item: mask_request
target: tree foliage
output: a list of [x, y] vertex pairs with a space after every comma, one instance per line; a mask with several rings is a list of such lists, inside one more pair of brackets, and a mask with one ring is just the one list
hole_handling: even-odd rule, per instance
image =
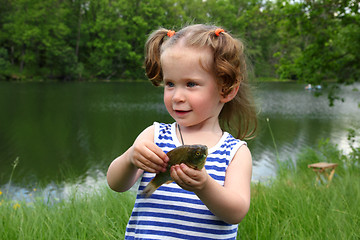
[[358, 0], [303, 0], [299, 1], [285, 0], [270, 1], [256, 0], [152, 0], [145, 1], [137, 0], [132, 1], [118, 0], [0, 0], [0, 80], [37, 79], [79, 80], [100, 79], [138, 79], [144, 77], [143, 62], [144, 44], [149, 33], [160, 26], [176, 30], [189, 23], [212, 23], [223, 26], [233, 34], [243, 39], [248, 47], [248, 54], [254, 68], [256, 76], [295, 79], [317, 84], [329, 79], [341, 82], [353, 82], [359, 80], [360, 72], [360, 29], [360, 13]]

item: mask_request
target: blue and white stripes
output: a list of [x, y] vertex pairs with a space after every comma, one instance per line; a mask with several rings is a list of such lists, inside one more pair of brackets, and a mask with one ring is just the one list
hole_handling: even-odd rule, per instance
[[[156, 174], [144, 172], [139, 186], [138, 193], [133, 211], [127, 226], [125, 239], [208, 239], [236, 239], [238, 225], [231, 225], [222, 221], [212, 214], [208, 209], [194, 193], [184, 190], [175, 183], [165, 184], [159, 187], [149, 198], [144, 198], [140, 193]], [[233, 138], [229, 133], [225, 133], [217, 145], [209, 149], [205, 167], [210, 176], [216, 180], [220, 185], [224, 184], [226, 170], [233, 157], [240, 146], [247, 143]], [[155, 123], [155, 142], [165, 153], [176, 147], [181, 145], [176, 136], [176, 123], [170, 124]]]

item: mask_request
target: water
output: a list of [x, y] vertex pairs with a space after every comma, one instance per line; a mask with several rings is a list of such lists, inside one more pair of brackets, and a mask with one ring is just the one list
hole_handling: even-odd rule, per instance
[[359, 90], [360, 84], [349, 86], [343, 86], [339, 92], [340, 96], [344, 97], [344, 102], [336, 101], [334, 107], [329, 107], [329, 102], [327, 98], [327, 89], [323, 90], [321, 97], [314, 97], [314, 92], [304, 90], [304, 85], [293, 83], [267, 83], [260, 85], [260, 89], [257, 93], [262, 111], [260, 115], [261, 127], [259, 136], [250, 144], [254, 159], [254, 166], [253, 179], [262, 179], [275, 175], [277, 165], [276, 162], [276, 155], [273, 142], [265, 119], [269, 118], [270, 125], [279, 151], [280, 160], [294, 159], [305, 146], [316, 147], [320, 140], [329, 138], [332, 143], [337, 144], [346, 154], [350, 150], [347, 138], [348, 128], [360, 128], [360, 94]]
[[[173, 122], [162, 103], [162, 89], [154, 87], [148, 83], [24, 83], [8, 83], [0, 82], [0, 190], [9, 194], [14, 198], [33, 195], [36, 189], [48, 198], [57, 199], [70, 191], [71, 186], [76, 186], [78, 191], [87, 190], [106, 183], [105, 176], [107, 168], [111, 161], [129, 147], [140, 132], [155, 121], [164, 122]], [[317, 98], [310, 92], [304, 90], [304, 85], [293, 83], [262, 83], [257, 86], [256, 96], [260, 111], [260, 130], [256, 139], [249, 141], [254, 163], [253, 180], [264, 180], [276, 174], [276, 156], [273, 143], [265, 119], [269, 118], [279, 152], [280, 160], [293, 159], [304, 146], [315, 146], [321, 138], [330, 138], [332, 142], [337, 143], [344, 151], [348, 151], [347, 128], [359, 125], [359, 91], [353, 91], [354, 88], [360, 89], [360, 84], [342, 87], [340, 94], [345, 97], [345, 102], [336, 102], [334, 107], [330, 107], [324, 89], [324, 96]], [[20, 162], [14, 172], [11, 183], [11, 188], [8, 188], [13, 161], [18, 157]]]

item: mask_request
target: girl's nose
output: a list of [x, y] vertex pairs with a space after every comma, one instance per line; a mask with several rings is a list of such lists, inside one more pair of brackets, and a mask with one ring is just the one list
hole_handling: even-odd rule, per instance
[[175, 90], [172, 98], [173, 102], [184, 102], [185, 100], [185, 96], [184, 91], [180, 88], [179, 88], [175, 89]]

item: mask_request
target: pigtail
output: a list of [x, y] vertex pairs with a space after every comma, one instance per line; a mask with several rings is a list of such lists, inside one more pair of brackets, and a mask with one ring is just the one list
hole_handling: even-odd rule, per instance
[[222, 127], [232, 132], [236, 133], [237, 138], [242, 139], [248, 139], [253, 138], [257, 128], [257, 115], [255, 103], [250, 90], [250, 86], [248, 80], [248, 68], [244, 50], [244, 44], [240, 41], [221, 29], [216, 29], [213, 34], [214, 61], [215, 73], [219, 82], [219, 85], [222, 89], [222, 93], [225, 97], [235, 88], [239, 85], [239, 89], [235, 97], [230, 101], [225, 104], [219, 116], [220, 123]]
[[[232, 90], [234, 88], [240, 85], [244, 77], [241, 73], [246, 71], [243, 71], [242, 67], [247, 67], [241, 65], [240, 59], [238, 58], [238, 54], [233, 54], [241, 51], [241, 43], [232, 38], [228, 33], [221, 32], [216, 38], [214, 49], [214, 59], [215, 73], [217, 77], [220, 81], [220, 85], [224, 96], [228, 95]], [[216, 35], [216, 31], [214, 34]]]
[[149, 79], [152, 83], [153, 85], [158, 86], [162, 84], [163, 78], [161, 67], [160, 59], [160, 55], [161, 47], [164, 41], [164, 37], [168, 34], [169, 30], [162, 28], [160, 28], [152, 33], [149, 37], [145, 45], [145, 66], [146, 74]]

